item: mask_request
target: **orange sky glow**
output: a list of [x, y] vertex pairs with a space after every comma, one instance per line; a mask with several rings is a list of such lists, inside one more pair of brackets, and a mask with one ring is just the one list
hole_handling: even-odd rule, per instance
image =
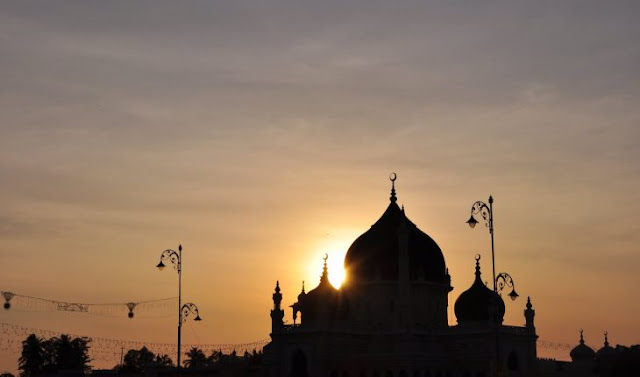
[[[203, 321], [184, 323], [183, 344], [249, 343], [269, 338], [271, 295], [278, 279], [285, 308], [294, 303], [304, 280], [307, 291], [318, 285], [325, 252], [332, 284], [339, 285], [341, 268], [348, 246], [381, 216], [389, 201], [389, 173], [397, 172], [396, 191], [409, 219], [439, 244], [455, 287], [449, 296], [449, 324], [455, 325], [454, 300], [472, 284], [476, 253], [482, 255], [483, 279], [491, 280], [490, 234], [481, 224], [472, 230], [466, 225], [472, 203], [494, 196], [496, 271], [512, 274], [521, 299], [506, 302], [505, 324], [523, 325], [526, 297], [531, 295], [539, 340], [538, 355], [565, 359], [584, 328], [586, 343], [598, 349], [607, 330], [611, 344], [640, 344], [638, 287], [640, 283], [640, 84], [639, 6], [582, 1], [579, 9], [554, 2], [478, 6], [473, 2], [396, 3], [332, 2], [304, 6], [295, 2], [174, 3], [133, 1], [119, 4], [3, 2], [0, 6], [0, 214], [0, 291], [67, 302], [127, 303], [177, 296], [177, 274], [169, 268], [160, 272], [155, 268], [162, 250], [183, 244], [183, 301], [197, 303]], [[0, 311], [0, 323], [93, 337], [160, 343], [175, 343], [177, 318], [173, 306], [166, 303], [140, 310], [132, 320], [119, 313], [72, 313], [22, 305], [17, 297], [12, 309]], [[17, 372], [16, 349], [0, 342], [0, 371]], [[93, 362], [96, 368], [112, 368], [120, 350], [110, 360]]]

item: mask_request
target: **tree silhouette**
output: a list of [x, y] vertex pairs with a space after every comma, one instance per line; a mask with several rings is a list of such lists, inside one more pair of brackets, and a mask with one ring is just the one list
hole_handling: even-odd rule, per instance
[[40, 340], [35, 334], [30, 334], [22, 343], [22, 351], [19, 361], [20, 377], [35, 377], [42, 373], [45, 362], [45, 356], [41, 338]]
[[119, 369], [125, 373], [138, 374], [145, 373], [148, 368], [155, 367], [170, 367], [174, 365], [168, 355], [156, 355], [145, 347], [144, 346], [139, 350], [130, 350], [125, 354], [122, 367]]
[[49, 352], [53, 352], [52, 357], [56, 370], [86, 370], [90, 369], [89, 363], [90, 359], [88, 355], [89, 345], [90, 339], [86, 338], [71, 338], [69, 335], [63, 334], [59, 337], [54, 337], [47, 341], [50, 343]]
[[243, 358], [244, 362], [249, 365], [259, 365], [262, 363], [263, 355], [262, 351], [258, 352], [254, 348], [251, 354], [247, 351], [246, 350], [243, 356]]
[[208, 365], [208, 360], [204, 352], [200, 349], [196, 347], [192, 347], [186, 354], [187, 358], [184, 362], [185, 368], [200, 368], [204, 367]]
[[217, 350], [219, 351], [212, 351], [211, 355], [207, 357], [207, 365], [214, 365], [222, 361], [224, 355], [221, 350]]
[[163, 355], [157, 355], [154, 361], [154, 366], [157, 367], [172, 367], [173, 365], [172, 359], [167, 355], [165, 354]]

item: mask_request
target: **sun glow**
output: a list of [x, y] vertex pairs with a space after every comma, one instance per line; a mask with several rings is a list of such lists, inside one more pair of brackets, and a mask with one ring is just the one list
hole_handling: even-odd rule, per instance
[[343, 252], [337, 251], [327, 252], [328, 256], [327, 264], [329, 276], [329, 280], [332, 285], [336, 288], [340, 288], [345, 279], [346, 272], [344, 269], [344, 255], [346, 254], [346, 250]]
[[335, 288], [339, 288], [346, 279], [346, 272], [344, 269], [344, 259], [347, 251], [352, 241], [348, 240], [333, 240], [322, 243], [324, 244], [318, 246], [318, 254], [322, 255], [326, 254], [327, 258], [327, 265], [330, 284], [331, 283]]
[[338, 289], [348, 279], [344, 266], [344, 259], [349, 247], [357, 237], [361, 230], [356, 228], [344, 228], [331, 234], [326, 234], [324, 238], [317, 239], [314, 244], [310, 247], [308, 257], [307, 267], [305, 272], [306, 280], [305, 288], [307, 292], [316, 287], [322, 272], [323, 260], [326, 254], [327, 261], [328, 277], [331, 285]]

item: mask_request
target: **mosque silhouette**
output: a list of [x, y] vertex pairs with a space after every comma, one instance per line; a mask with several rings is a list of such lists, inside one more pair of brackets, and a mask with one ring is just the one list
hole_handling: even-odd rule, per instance
[[[504, 325], [505, 304], [501, 296], [483, 283], [480, 256], [476, 256], [475, 279], [471, 286], [456, 298], [454, 308], [457, 324], [449, 324], [447, 319], [448, 295], [452, 289], [451, 280], [442, 251], [435, 241], [407, 218], [404, 208], [398, 207], [395, 186], [395, 174], [393, 174], [390, 202], [381, 217], [349, 247], [343, 262], [348, 278], [338, 290], [329, 283], [326, 257], [318, 286], [306, 293], [304, 286], [291, 308], [293, 324], [284, 324], [283, 296], [280, 285], [276, 282], [271, 313], [271, 342], [264, 347], [264, 364], [260, 373], [265, 376], [300, 377], [479, 377], [502, 376], [520, 377], [547, 376], [640, 376], [637, 359], [640, 354], [640, 346], [612, 348], [605, 333], [604, 347], [596, 351], [586, 345], [581, 330], [580, 343], [570, 352], [571, 362], [537, 358], [535, 313], [529, 296], [523, 310], [524, 326]], [[510, 294], [511, 298], [517, 297], [515, 291]]]
[[285, 324], [281, 288], [277, 282], [273, 298], [271, 342], [263, 349], [270, 376], [305, 377], [447, 377], [451, 376], [486, 377], [499, 373], [511, 376], [533, 376], [536, 369], [536, 330], [534, 324], [535, 313], [529, 298], [524, 309], [524, 326], [503, 325], [505, 305], [501, 296], [482, 282], [480, 256], [476, 256], [475, 279], [472, 285], [457, 298], [454, 309], [458, 324], [450, 325], [447, 318], [448, 294], [452, 289], [451, 280], [442, 251], [435, 241], [407, 218], [404, 208], [398, 207], [395, 186], [392, 181], [390, 203], [378, 221], [352, 243], [346, 254], [344, 264], [348, 279], [338, 290], [329, 283], [326, 259], [318, 287], [306, 292], [303, 288], [292, 307], [293, 324]]

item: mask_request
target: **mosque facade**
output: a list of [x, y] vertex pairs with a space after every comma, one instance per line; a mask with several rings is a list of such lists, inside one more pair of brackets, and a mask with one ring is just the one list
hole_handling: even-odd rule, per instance
[[454, 309], [457, 324], [448, 323], [448, 296], [452, 289], [451, 280], [442, 251], [436, 242], [408, 219], [403, 208], [398, 207], [394, 183], [387, 209], [373, 226], [354, 241], [346, 253], [344, 264], [348, 279], [338, 290], [329, 283], [326, 260], [318, 286], [307, 292], [303, 289], [290, 309], [294, 324], [284, 324], [285, 311], [282, 305], [283, 292], [277, 282], [273, 296], [271, 342], [263, 349], [268, 376], [303, 377], [451, 377], [536, 376], [536, 330], [534, 324], [535, 312], [528, 298], [524, 312], [524, 327], [503, 324], [505, 305], [500, 295], [483, 284], [480, 258], [476, 257], [474, 284], [457, 298]]

